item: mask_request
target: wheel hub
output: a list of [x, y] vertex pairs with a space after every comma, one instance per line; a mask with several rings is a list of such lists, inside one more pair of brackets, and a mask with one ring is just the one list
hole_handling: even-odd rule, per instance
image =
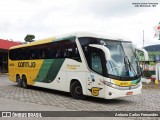
[[81, 94], [82, 92], [81, 86], [80, 88], [78, 85], [78, 88], [77, 86], [75, 90], [76, 94]]

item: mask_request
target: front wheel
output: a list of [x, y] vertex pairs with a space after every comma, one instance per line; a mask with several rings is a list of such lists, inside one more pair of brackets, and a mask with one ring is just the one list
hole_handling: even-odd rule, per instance
[[83, 92], [81, 84], [77, 81], [75, 81], [75, 82], [71, 84], [71, 94], [74, 99], [85, 99], [85, 95], [84, 97]]

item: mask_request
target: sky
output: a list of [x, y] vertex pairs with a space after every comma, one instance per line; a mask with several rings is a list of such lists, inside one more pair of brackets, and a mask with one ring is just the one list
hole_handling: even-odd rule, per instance
[[[6, 39], [15, 41], [19, 41], [23, 42], [26, 35], [31, 34], [35, 35], [35, 39], [37, 40], [54, 36], [73, 32], [78, 31], [85, 31], [120, 36], [120, 38], [126, 38], [132, 41], [135, 45], [139, 47], [143, 47], [143, 29], [144, 31], [144, 46], [156, 44], [160, 44], [160, 40], [158, 38], [154, 38], [155, 31], [154, 31], [153, 27], [159, 24], [160, 20], [160, 0], [0, 0], [0, 39]], [[147, 5], [150, 3], [159, 3], [154, 7], [135, 7], [132, 3], [147, 3]]]

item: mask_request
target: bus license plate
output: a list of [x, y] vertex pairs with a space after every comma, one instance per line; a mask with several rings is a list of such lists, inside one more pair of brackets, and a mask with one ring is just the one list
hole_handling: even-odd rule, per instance
[[127, 92], [126, 95], [132, 95], [134, 93], [132, 92]]

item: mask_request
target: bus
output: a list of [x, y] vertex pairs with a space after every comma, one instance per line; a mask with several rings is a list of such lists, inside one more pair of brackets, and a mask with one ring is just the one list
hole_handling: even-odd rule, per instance
[[9, 79], [12, 81], [17, 83], [19, 87], [27, 88], [29, 86], [36, 86], [44, 88], [52, 89], [60, 91], [70, 92], [72, 97], [76, 99], [83, 99], [87, 96], [90, 96], [107, 99], [111, 99], [128, 96], [140, 94], [142, 89], [141, 76], [141, 71], [137, 55], [136, 54], [136, 49], [131, 41], [126, 41], [122, 39], [111, 37], [104, 35], [86, 32], [77, 32], [68, 34], [45, 39], [17, 46], [11, 47], [9, 51]]

